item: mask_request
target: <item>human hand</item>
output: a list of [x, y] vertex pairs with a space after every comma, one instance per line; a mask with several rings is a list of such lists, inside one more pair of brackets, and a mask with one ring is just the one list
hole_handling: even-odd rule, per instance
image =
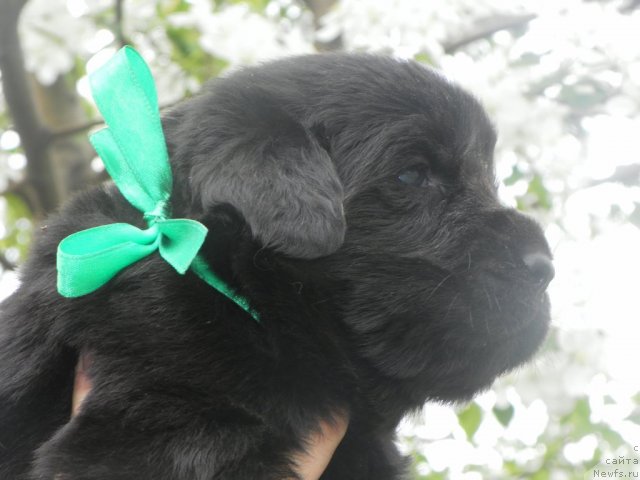
[[[298, 454], [293, 458], [297, 466], [296, 471], [302, 480], [318, 480], [326, 468], [339, 444], [344, 436], [348, 425], [347, 417], [341, 416], [332, 425], [327, 422], [321, 422], [319, 432], [313, 435], [309, 441], [309, 448], [302, 454]], [[92, 360], [90, 354], [85, 353], [80, 356], [76, 369], [72, 403], [72, 417], [77, 414], [85, 398], [91, 390], [92, 384], [87, 372], [89, 366]]]

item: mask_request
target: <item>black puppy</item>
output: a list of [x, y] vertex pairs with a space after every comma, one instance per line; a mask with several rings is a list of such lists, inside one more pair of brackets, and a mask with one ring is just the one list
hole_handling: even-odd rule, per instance
[[[350, 426], [322, 479], [385, 480], [399, 478], [405, 463], [393, 445], [395, 427], [403, 415], [430, 400], [461, 401], [488, 387], [496, 377], [529, 359], [544, 338], [550, 318], [545, 289], [553, 274], [549, 250], [539, 227], [523, 215], [498, 203], [493, 170], [494, 130], [477, 100], [433, 71], [413, 63], [366, 55], [329, 55], [295, 58], [244, 70], [214, 82], [205, 92], [175, 109], [164, 121], [174, 177], [173, 216], [201, 220], [210, 230], [202, 252], [212, 268], [259, 311], [260, 323], [190, 272], [181, 277], [155, 253], [130, 267], [95, 293], [75, 299], [63, 299], [56, 291], [55, 251], [59, 242], [70, 233], [98, 225], [124, 221], [145, 228], [142, 217], [111, 184], [82, 194], [44, 225], [22, 274], [21, 288], [1, 306], [0, 335], [0, 479], [87, 480], [238, 480], [295, 478], [290, 461], [320, 421], [348, 411]], [[74, 367], [80, 351], [92, 352], [92, 390], [77, 416], [69, 420]]]

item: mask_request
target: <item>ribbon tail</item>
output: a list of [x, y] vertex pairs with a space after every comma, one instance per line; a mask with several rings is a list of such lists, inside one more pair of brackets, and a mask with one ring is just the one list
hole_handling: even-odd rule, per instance
[[225, 281], [218, 277], [201, 255], [197, 255], [192, 263], [191, 268], [195, 274], [212, 287], [217, 290], [238, 305], [238, 306], [251, 315], [256, 322], [260, 323], [260, 319], [259, 315], [249, 304], [246, 298], [233, 291]]
[[205, 260], [198, 254], [207, 234], [207, 228], [197, 221], [186, 219], [172, 219], [156, 222], [162, 234], [159, 250], [164, 259], [174, 267], [179, 273], [184, 274], [189, 267], [205, 282], [231, 300], [252, 316], [259, 323], [259, 314], [251, 308], [246, 298], [237, 294], [220, 278], [216, 275]]

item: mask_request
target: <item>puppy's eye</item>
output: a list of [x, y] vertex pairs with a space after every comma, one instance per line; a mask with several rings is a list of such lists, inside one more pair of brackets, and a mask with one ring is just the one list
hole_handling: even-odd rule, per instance
[[397, 178], [401, 183], [415, 187], [425, 188], [429, 186], [429, 175], [428, 169], [422, 166], [414, 166], [400, 173]]

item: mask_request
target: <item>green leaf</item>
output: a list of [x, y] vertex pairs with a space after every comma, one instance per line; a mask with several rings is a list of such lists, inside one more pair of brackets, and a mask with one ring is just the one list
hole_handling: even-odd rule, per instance
[[164, 19], [169, 15], [174, 13], [185, 12], [189, 11], [193, 7], [191, 3], [185, 0], [167, 0], [157, 3], [157, 11], [160, 17]]
[[545, 470], [538, 470], [529, 477], [532, 480], [547, 480], [550, 478], [549, 473]]
[[583, 397], [577, 400], [575, 405], [574, 412], [574, 416], [576, 416], [582, 420], [588, 420], [590, 416], [591, 411], [588, 399]]
[[593, 430], [599, 434], [603, 440], [604, 440], [608, 443], [612, 450], [614, 450], [626, 444], [625, 440], [620, 434], [609, 427], [604, 425], [597, 425]]
[[522, 473], [522, 471], [520, 467], [515, 461], [511, 460], [505, 460], [503, 466], [503, 470], [511, 477], [517, 478], [516, 473], [518, 475]]
[[513, 417], [514, 413], [514, 407], [510, 404], [505, 407], [494, 407], [492, 410], [495, 416], [498, 420], [504, 427], [508, 426], [508, 425]]
[[534, 65], [538, 65], [540, 62], [540, 55], [530, 52], [525, 52], [518, 58], [511, 62], [511, 67], [529, 67]]
[[558, 99], [561, 102], [566, 104], [574, 110], [583, 111], [588, 111], [599, 106], [606, 101], [610, 93], [611, 88], [602, 83], [590, 78], [583, 78], [574, 84], [562, 86]]
[[511, 186], [518, 182], [520, 180], [524, 178], [524, 174], [517, 165], [513, 167], [511, 175], [505, 179], [504, 180], [504, 184], [507, 186]]
[[592, 426], [590, 419], [590, 408], [587, 397], [583, 397], [575, 401], [573, 409], [561, 418], [561, 423], [571, 427], [573, 432], [580, 430], [586, 425], [590, 427]]
[[628, 420], [637, 425], [640, 425], [640, 412], [634, 412], [627, 417], [627, 421]]
[[222, 70], [227, 67], [228, 63], [221, 59], [211, 56], [202, 49], [199, 44], [200, 34], [197, 30], [188, 28], [182, 28], [167, 26], [166, 33], [172, 45], [171, 59], [175, 62], [184, 70], [195, 78], [201, 83], [220, 74]]
[[541, 176], [536, 174], [529, 183], [528, 189], [525, 195], [517, 200], [518, 209], [523, 210], [529, 210], [535, 208], [541, 208], [545, 210], [550, 210], [552, 207], [552, 198], [550, 192], [546, 189]]
[[252, 10], [258, 13], [263, 13], [271, 0], [221, 0], [217, 2], [219, 6], [225, 5], [244, 4], [248, 6]]
[[471, 439], [479, 427], [481, 423], [482, 419], [482, 411], [479, 406], [475, 403], [468, 404], [470, 405], [458, 414], [458, 419], [459, 423], [466, 433], [468, 438]]
[[4, 128], [8, 127], [9, 123], [9, 121], [8, 112], [1, 110], [0, 111], [0, 127]]
[[448, 477], [445, 476], [445, 473], [439, 472], [434, 472], [423, 478], [420, 480], [447, 480]]
[[[629, 216], [629, 222], [636, 226], [636, 227], [640, 228], [640, 203], [635, 202], [635, 207], [633, 211]], [[640, 404], [640, 399], [635, 402]]]
[[414, 60], [420, 63], [422, 63], [428, 65], [434, 65], [433, 59], [428, 53], [424, 52], [420, 52], [414, 56]]

